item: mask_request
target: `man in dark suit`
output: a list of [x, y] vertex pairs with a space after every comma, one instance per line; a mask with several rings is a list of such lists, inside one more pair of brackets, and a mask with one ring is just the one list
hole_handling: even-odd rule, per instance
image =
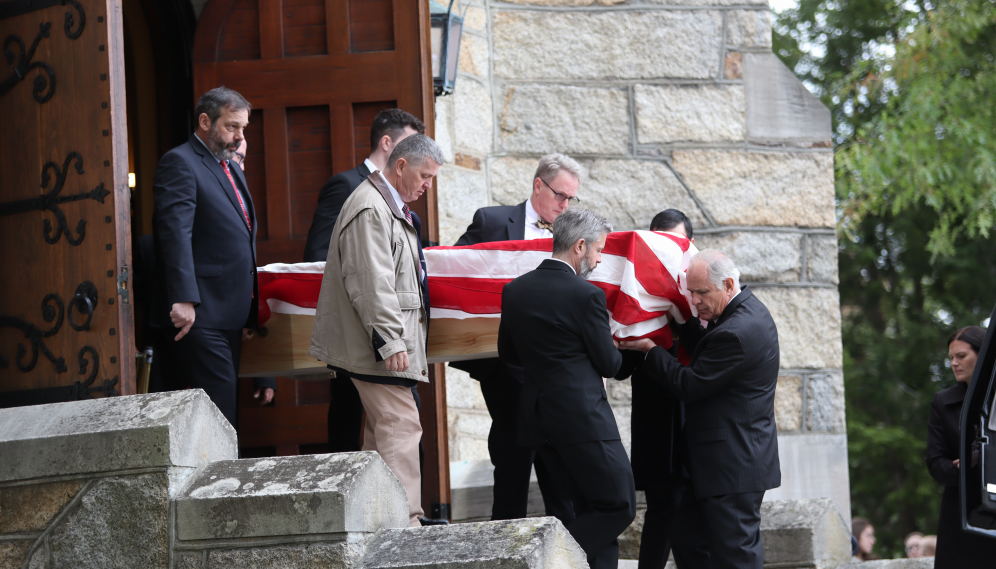
[[[371, 126], [371, 154], [359, 166], [332, 176], [321, 189], [304, 251], [304, 262], [326, 262], [331, 236], [343, 204], [356, 188], [375, 170], [383, 171], [394, 148], [403, 140], [415, 133], [424, 134], [424, 124], [416, 117], [400, 109], [388, 109], [378, 113]], [[331, 382], [331, 401], [328, 413], [328, 435], [330, 452], [357, 452], [361, 450], [360, 439], [363, 409], [359, 394], [347, 374], [338, 374]], [[413, 213], [413, 225], [420, 235], [421, 222], [417, 215]], [[424, 268], [424, 257], [420, 254]]]
[[160, 161], [154, 175], [154, 238], [158, 280], [165, 285], [160, 287], [160, 322], [164, 325], [165, 345], [161, 359], [166, 376], [186, 378], [192, 387], [204, 389], [232, 425], [236, 425], [236, 384], [243, 336], [257, 324], [257, 290], [255, 244], [256, 224], [252, 200], [241, 169], [228, 165], [243, 138], [251, 106], [240, 94], [221, 86], [204, 94], [196, 106], [197, 128], [188, 142], [167, 152]]
[[559, 216], [554, 226], [553, 258], [543, 261], [539, 267], [505, 285], [502, 296], [502, 315], [497, 346], [501, 360], [524, 368], [525, 380], [519, 400], [517, 437], [519, 445], [535, 449], [571, 498], [577, 516], [565, 526], [585, 552], [591, 569], [615, 569], [618, 562], [618, 536], [635, 518], [635, 491], [631, 467], [610, 408], [602, 378], [615, 376], [623, 361], [611, 335], [604, 291], [585, 280], [601, 260], [601, 251], [612, 225], [588, 209], [572, 209]]
[[680, 340], [691, 354], [690, 366], [682, 366], [675, 357], [646, 339], [623, 343], [619, 346], [646, 352], [643, 370], [685, 404], [684, 438], [691, 481], [679, 508], [680, 529], [697, 529], [677, 534], [676, 541], [703, 542], [704, 547], [679, 548], [674, 551], [678, 567], [696, 567], [761, 569], [763, 562], [759, 509], [765, 491], [781, 485], [774, 411], [774, 398], [779, 366], [779, 350], [776, 326], [765, 306], [746, 287], [740, 290], [739, 272], [729, 258], [716, 250], [703, 250], [694, 257], [687, 271], [687, 286], [698, 314], [680, 327]]
[[[495, 468], [494, 475], [492, 520], [522, 518], [526, 516], [531, 471], [534, 464], [547, 515], [555, 516], [567, 525], [574, 517], [573, 508], [569, 500], [553, 481], [541, 458], [537, 458], [535, 450], [516, 446], [516, 438], [518, 398], [525, 377], [521, 368], [502, 364], [497, 357], [489, 359], [450, 363], [452, 367], [466, 371], [479, 382], [492, 420], [488, 443], [491, 461]], [[495, 206], [478, 209], [470, 226], [457, 242], [458, 246], [497, 241], [552, 238], [552, 222], [578, 200], [577, 195], [582, 174], [581, 165], [563, 154], [551, 154], [541, 158], [533, 180], [533, 190], [529, 199], [515, 206]]]
[[[630, 454], [636, 488], [645, 492], [647, 510], [645, 514], [639, 553], [639, 569], [664, 569], [671, 547], [681, 548], [685, 543], [672, 543], [672, 523], [689, 476], [682, 462], [682, 430], [684, 423], [684, 408], [682, 403], [641, 368], [645, 357], [641, 352], [628, 351], [624, 354], [625, 363], [617, 378], [632, 376], [631, 450]], [[683, 212], [675, 209], [667, 209], [657, 214], [651, 222], [650, 230], [674, 233], [693, 239], [692, 223]], [[679, 341], [675, 334], [676, 327], [672, 326], [674, 341], [668, 352], [677, 358]]]

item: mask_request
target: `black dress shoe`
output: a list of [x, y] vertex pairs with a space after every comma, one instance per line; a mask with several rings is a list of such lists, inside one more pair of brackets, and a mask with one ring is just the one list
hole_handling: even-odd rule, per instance
[[445, 519], [431, 519], [424, 517], [420, 517], [419, 520], [422, 526], [450, 525], [449, 521]]

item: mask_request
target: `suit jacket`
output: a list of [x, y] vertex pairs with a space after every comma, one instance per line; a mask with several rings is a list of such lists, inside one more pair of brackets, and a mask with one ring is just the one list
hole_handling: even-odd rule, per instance
[[692, 318], [680, 328], [680, 339], [691, 353], [690, 366], [683, 366], [663, 348], [657, 346], [648, 352], [644, 367], [662, 385], [685, 404], [685, 439], [688, 455], [688, 468], [697, 498], [737, 493], [759, 492], [780, 486], [780, 470], [774, 414], [774, 398], [779, 366], [779, 349], [776, 327], [766, 307], [745, 287], [727, 306], [716, 322], [707, 330], [703, 329], [698, 318]]
[[514, 206], [496, 206], [481, 208], [476, 211], [472, 223], [456, 243], [456, 246], [470, 245], [487, 242], [511, 240], [523, 240], [525, 235], [525, 223], [526, 201]]
[[[630, 457], [637, 489], [641, 489], [675, 475], [684, 476], [681, 459], [684, 445], [681, 439], [684, 420], [684, 408], [682, 402], [673, 396], [666, 388], [656, 381], [651, 373], [643, 367], [644, 353], [625, 351], [623, 366], [615, 377], [621, 379], [632, 376], [631, 450]], [[675, 342], [668, 351], [676, 357], [678, 341], [675, 337]]]
[[335, 224], [344, 203], [349, 196], [371, 173], [364, 162], [355, 168], [344, 171], [331, 177], [323, 186], [320, 191], [316, 208], [314, 212], [312, 224], [309, 231], [304, 252], [304, 262], [318, 262], [326, 260], [331, 237]]
[[257, 304], [256, 252], [255, 248], [256, 222], [253, 205], [242, 170], [237, 167], [228, 167], [240, 190], [252, 227], [250, 232], [231, 183], [220, 164], [193, 134], [187, 142], [167, 152], [159, 162], [154, 177], [154, 238], [158, 281], [166, 286], [160, 286], [160, 322], [170, 323], [169, 312], [174, 302], [193, 302], [196, 310], [195, 327], [231, 330], [256, 326]]
[[[454, 245], [462, 246], [495, 241], [516, 240], [523, 240], [525, 233], [525, 215], [526, 207], [525, 201], [515, 206], [496, 206], [481, 208], [476, 211], [472, 223]], [[451, 362], [449, 366], [468, 372], [472, 378], [481, 381], [493, 377], [499, 370], [501, 363], [497, 357], [459, 362]], [[520, 383], [525, 380], [521, 368], [507, 367], [508, 376]]]
[[519, 400], [517, 442], [519, 446], [534, 447], [621, 439], [608, 401], [602, 378], [615, 376], [622, 363], [622, 355], [614, 346], [610, 332], [604, 291], [577, 276], [569, 266], [555, 259], [547, 259], [536, 269], [512, 281], [504, 287], [502, 297], [502, 317], [499, 331], [498, 348], [501, 360], [524, 367], [525, 379]]

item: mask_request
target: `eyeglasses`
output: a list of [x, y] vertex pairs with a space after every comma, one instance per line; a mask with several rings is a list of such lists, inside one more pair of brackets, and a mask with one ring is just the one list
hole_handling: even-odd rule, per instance
[[567, 201], [571, 205], [577, 205], [580, 201], [580, 199], [576, 197], [571, 197], [556, 191], [544, 180], [541, 178], [539, 178], [547, 188], [551, 190], [554, 193], [556, 202], [562, 202]]

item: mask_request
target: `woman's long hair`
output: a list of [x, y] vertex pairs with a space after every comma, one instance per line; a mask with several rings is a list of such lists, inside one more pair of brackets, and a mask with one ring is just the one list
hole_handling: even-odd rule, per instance
[[949, 337], [948, 346], [955, 341], [962, 341], [967, 343], [977, 355], [979, 354], [986, 335], [986, 330], [979, 326], [967, 326], [956, 331]]

